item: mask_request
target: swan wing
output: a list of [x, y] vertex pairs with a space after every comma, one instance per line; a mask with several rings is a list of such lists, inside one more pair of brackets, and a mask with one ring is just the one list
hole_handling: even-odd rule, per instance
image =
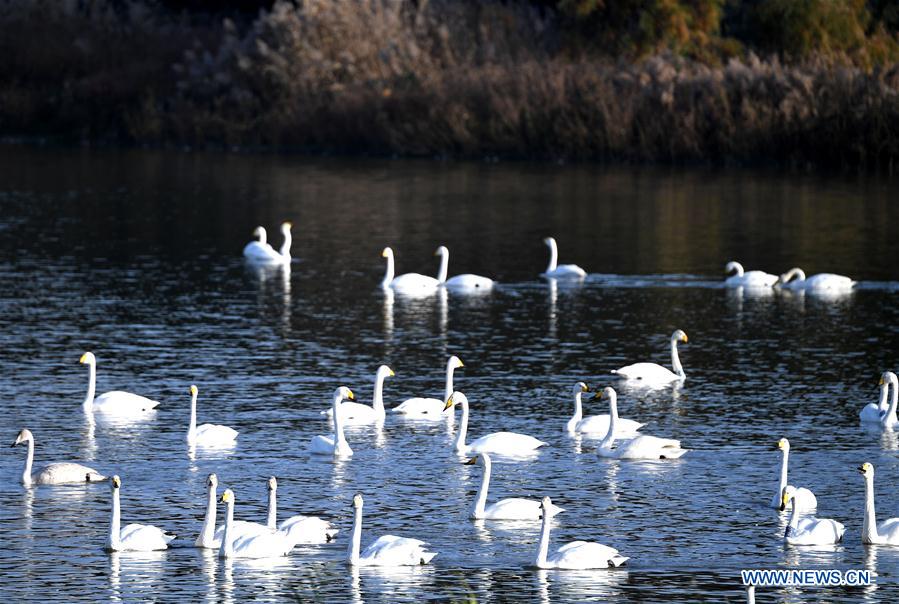
[[538, 519], [542, 517], [541, 503], [536, 500], [521, 498], [505, 498], [485, 507], [484, 518], [499, 520], [519, 520]]
[[284, 257], [268, 243], [263, 244], [258, 241], [252, 241], [246, 245], [243, 251], [244, 257], [252, 261], [269, 262], [282, 261]]
[[237, 439], [238, 435], [237, 431], [227, 426], [211, 424], [204, 424], [197, 427], [195, 435], [195, 440], [197, 444], [212, 443], [232, 443]]
[[859, 413], [860, 422], [865, 423], [874, 423], [881, 424], [881, 410], [878, 404], [874, 403], [869, 403], [863, 407], [863, 408]]
[[416, 417], [428, 419], [443, 419], [447, 417], [444, 413], [444, 402], [438, 399], [432, 398], [415, 397], [406, 400], [391, 410], [394, 412]]
[[40, 485], [92, 482], [101, 481], [107, 478], [100, 474], [95, 469], [76, 463], [62, 462], [50, 464], [38, 471], [32, 474], [32, 483]]
[[621, 556], [617, 549], [594, 542], [576, 541], [561, 546], [552, 556], [548, 557], [547, 561], [557, 568], [580, 569], [616, 567], [622, 565], [628, 558]]
[[468, 450], [475, 453], [492, 453], [513, 455], [531, 452], [548, 444], [531, 436], [512, 432], [498, 432], [483, 436], [475, 440], [468, 445]]
[[587, 276], [586, 270], [575, 264], [560, 264], [552, 271], [541, 273], [542, 276], [558, 279], [581, 279]]
[[[600, 436], [605, 436], [608, 432], [610, 421], [610, 416], [606, 414], [587, 416], [576, 424], [575, 431], [586, 434], [594, 434]], [[645, 424], [629, 419], [619, 417], [616, 423], [616, 436], [632, 435], [639, 431]]]
[[334, 539], [339, 531], [339, 529], [334, 528], [331, 523], [314, 516], [307, 516], [297, 515], [284, 520], [279, 526], [279, 530], [287, 534], [295, 543], [310, 544], [326, 543]]
[[646, 435], [640, 435], [633, 439], [621, 443], [617, 449], [617, 457], [624, 459], [677, 459], [688, 451], [680, 447], [680, 441], [672, 439], [667, 439]]
[[[265, 532], [272, 532], [272, 530], [262, 523], [237, 520], [232, 523], [232, 540], [242, 536], [250, 535]], [[213, 543], [209, 546], [215, 548], [220, 547], [224, 534], [225, 527], [224, 524], [216, 528], [213, 538]]]
[[169, 544], [175, 537], [175, 535], [167, 533], [154, 526], [139, 524], [128, 524], [120, 530], [120, 547], [122, 550], [135, 551], [150, 551], [167, 549]]
[[878, 534], [887, 544], [899, 544], [899, 518], [891, 518], [886, 520], [885, 520], [878, 525]]
[[427, 564], [437, 553], [427, 551], [425, 542], [417, 539], [405, 538], [392, 535], [380, 536], [376, 541], [369, 545], [360, 557], [360, 561], [370, 564], [401, 566]]
[[[374, 422], [378, 419], [378, 415], [372, 407], [364, 404], [347, 401], [341, 403], [339, 407], [340, 417], [344, 425], [361, 424], [366, 424]], [[320, 413], [329, 417], [333, 416], [333, 409], [330, 408]]]
[[158, 402], [135, 394], [123, 391], [110, 391], [96, 397], [93, 403], [93, 410], [97, 413], [112, 415], [128, 415], [145, 413], [156, 408], [159, 404]]
[[835, 290], [847, 290], [852, 288], [855, 283], [852, 279], [846, 276], [828, 273], [821, 273], [808, 278], [804, 282], [805, 289], [820, 290], [834, 289]]
[[821, 545], [838, 543], [842, 538], [845, 529], [841, 523], [831, 519], [806, 518], [804, 522], [800, 522], [797, 529], [789, 532], [786, 537], [786, 541], [791, 544], [800, 545]]
[[741, 276], [733, 276], [726, 279], [725, 282], [726, 286], [731, 287], [762, 288], [772, 287], [778, 280], [778, 275], [769, 274], [763, 271], [753, 270], [745, 273]]
[[626, 379], [644, 380], [654, 382], [666, 382], [680, 380], [679, 376], [663, 366], [653, 363], [636, 363], [611, 371], [616, 374]]
[[233, 541], [234, 556], [244, 558], [262, 558], [275, 557], [287, 555], [295, 545], [285, 533], [268, 531], [244, 535], [237, 538]]
[[316, 435], [311, 441], [309, 447], [309, 451], [314, 454], [331, 455], [335, 454], [335, 440], [333, 435], [323, 436], [325, 435]]
[[455, 290], [488, 290], [492, 288], [494, 284], [493, 280], [489, 278], [472, 274], [461, 274], [448, 279], [444, 284], [447, 288]]
[[439, 285], [439, 281], [435, 278], [417, 273], [407, 273], [396, 277], [390, 282], [390, 287], [397, 291], [414, 293], [419, 292], [429, 292], [436, 291]]

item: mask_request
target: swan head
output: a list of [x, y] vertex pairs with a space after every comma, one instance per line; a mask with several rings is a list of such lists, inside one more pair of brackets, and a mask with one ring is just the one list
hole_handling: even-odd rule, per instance
[[680, 341], [686, 343], [688, 342], [688, 336], [682, 329], [678, 329], [672, 334], [671, 339], [673, 341]]
[[899, 379], [894, 372], [890, 371], [886, 371], [882, 373], [879, 384], [881, 386], [888, 384], [896, 385], [899, 384]]
[[552, 504], [551, 498], [547, 496], [542, 498], [540, 506], [543, 513], [544, 518], [549, 518], [554, 516], [559, 513], [560, 509]]
[[441, 256], [448, 255], [449, 253], [448, 249], [446, 246], [440, 245], [436, 250], [434, 254], [436, 256]]
[[593, 398], [595, 400], [600, 399], [604, 399], [617, 400], [617, 394], [613, 387], [606, 387], [599, 391], [596, 392]]
[[725, 274], [728, 274], [735, 270], [738, 276], [743, 274], [744, 270], [742, 266], [739, 262], [733, 261], [729, 261], [725, 267]]
[[784, 488], [782, 493], [780, 511], [784, 511], [791, 500], [793, 500], [795, 495], [793, 491], [789, 490], [788, 488]]
[[221, 496], [220, 502], [225, 503], [234, 503], [235, 499], [233, 491], [230, 489], [226, 489]]
[[572, 388], [572, 393], [575, 395], [590, 392], [589, 386], [583, 382], [577, 382]]
[[352, 391], [348, 387], [342, 386], [336, 389], [334, 393], [334, 398], [340, 398], [340, 400], [355, 400], [355, 397]]
[[292, 223], [290, 221], [286, 221], [281, 224], [281, 225], [280, 229], [283, 234], [286, 234], [290, 232], [292, 227]]
[[461, 392], [455, 391], [450, 395], [445, 403], [443, 411], [445, 412], [456, 404], [458, 403], [464, 405], [468, 405], [468, 400], [466, 396]]
[[206, 484], [209, 489], [215, 489], [218, 484], [217, 475], [214, 473], [212, 473], [207, 476]]
[[353, 498], [352, 503], [352, 507], [355, 509], [362, 509], [364, 501], [361, 493], [356, 493]]
[[454, 355], [449, 358], [448, 363], [448, 367], [451, 369], [464, 368], [464, 365], [460, 358]]
[[269, 492], [276, 491], [277, 489], [277, 481], [276, 477], [272, 476], [268, 479], [267, 484], [267, 488]]
[[94, 353], [88, 351], [84, 353], [81, 357], [79, 362], [82, 364], [95, 365], [96, 361]]
[[789, 452], [790, 448], [790, 444], [787, 438], [782, 438], [777, 442], [778, 449], [785, 452]]
[[118, 490], [121, 486], [121, 478], [117, 475], [113, 475], [110, 479], [110, 487], [113, 492]]
[[867, 479], [869, 478], [873, 479], [874, 475], [874, 468], [872, 464], [867, 461], [857, 468], [860, 473]]
[[261, 240], [261, 239], [265, 237], [266, 233], [265, 229], [261, 226], [257, 226], [254, 230], [253, 232], [253, 236]]
[[774, 285], [785, 284], [789, 282], [794, 276], [798, 278], [798, 280], [803, 281], [806, 279], [806, 274], [801, 268], [795, 267], [785, 273], [781, 274], [778, 278]]
[[386, 365], [382, 365], [378, 368], [377, 375], [380, 378], [392, 377], [395, 376], [395, 372], [391, 368]]
[[554, 237], [547, 237], [543, 239], [544, 244], [551, 247], [556, 244]]
[[11, 447], [30, 442], [34, 442], [34, 438], [30, 430], [26, 429], [22, 429], [17, 436], [16, 440], [12, 443]]
[[189, 390], [192, 397], [196, 397], [198, 394], [198, 387], [195, 385], [191, 385]]
[[392, 248], [388, 247], [385, 247], [382, 251], [381, 256], [384, 258], [393, 258], [393, 252]]

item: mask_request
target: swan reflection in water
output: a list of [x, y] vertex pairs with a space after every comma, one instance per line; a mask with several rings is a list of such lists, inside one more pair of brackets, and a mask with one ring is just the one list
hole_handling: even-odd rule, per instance
[[612, 601], [624, 596], [622, 586], [628, 582], [628, 572], [625, 567], [616, 569], [576, 570], [550, 570], [540, 569], [535, 571], [537, 586], [541, 604], [547, 604], [554, 602]]
[[162, 586], [157, 583], [163, 580], [162, 576], [164, 571], [167, 554], [166, 550], [143, 552], [122, 552], [114, 551], [109, 553], [110, 572], [109, 576], [112, 601], [135, 601], [146, 597], [146, 594], [155, 592]]

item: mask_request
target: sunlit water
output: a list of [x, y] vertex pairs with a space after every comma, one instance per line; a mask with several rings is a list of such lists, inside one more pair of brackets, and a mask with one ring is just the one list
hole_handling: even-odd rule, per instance
[[[581, 601], [741, 601], [741, 568], [863, 568], [877, 571], [876, 585], [862, 589], [759, 589], [758, 601], [896, 601], [899, 548], [860, 545], [864, 482], [855, 469], [864, 460], [875, 464], [878, 517], [899, 516], [899, 436], [861, 430], [856, 413], [877, 397], [879, 372], [899, 368], [899, 279], [895, 229], [899, 215], [888, 183], [738, 172], [718, 173], [514, 165], [313, 161], [277, 157], [35, 150], [12, 147], [0, 150], [0, 405], [5, 439], [27, 426], [37, 438], [36, 462], [78, 460], [122, 477], [123, 522], [148, 522], [179, 534], [172, 550], [150, 554], [105, 554], [110, 500], [108, 484], [23, 488], [19, 483], [25, 448], [3, 449], [0, 476], [6, 485], [0, 508], [0, 597], [4, 600], [182, 600], [196, 602], [301, 599], [342, 602], [449, 600], [560, 602]], [[413, 395], [441, 395], [445, 360], [452, 353], [464, 359], [455, 383], [472, 401], [471, 437], [505, 428], [537, 436], [551, 444], [531, 461], [495, 461], [489, 501], [508, 496], [550, 497], [566, 510], [553, 526], [554, 544], [585, 538], [617, 547], [631, 562], [616, 571], [564, 572], [532, 570], [539, 524], [468, 520], [481, 470], [455, 455], [447, 424], [423, 425], [388, 417], [385, 427], [347, 429], [354, 456], [343, 462], [309, 456], [308, 440], [329, 430], [321, 415], [336, 385], [348, 385], [367, 403], [376, 367], [385, 362], [397, 372], [384, 386], [388, 408]], [[233, 563], [192, 547], [205, 509], [205, 476], [212, 471], [237, 494], [236, 517], [264, 521], [267, 476], [278, 476], [280, 515], [316, 514], [333, 521], [342, 531], [332, 545], [298, 547], [286, 560]], [[597, 458], [595, 440], [568, 438], [562, 430], [572, 411], [571, 386], [578, 381], [617, 387], [621, 415], [649, 423], [643, 432], [679, 438], [692, 451], [677, 462], [620, 462]], [[784, 435], [792, 440], [791, 483], [813, 488], [820, 514], [846, 523], [845, 542], [832, 548], [786, 548], [781, 541], [786, 517], [767, 507], [777, 485], [780, 455], [774, 444]], [[721, 289], [723, 263], [732, 259], [777, 273], [793, 266], [848, 274], [862, 281], [857, 291], [839, 299]], [[382, 246], [394, 246], [399, 272], [435, 272], [438, 244], [451, 248], [450, 273], [475, 272], [499, 279], [494, 293], [478, 297], [384, 298]], [[385, 532], [426, 539], [439, 554], [429, 568], [349, 570], [344, 561], [355, 492], [366, 496], [362, 546]], [[162, 401], [151, 420], [131, 424], [90, 423], [80, 410], [89, 375], [77, 359], [87, 349], [98, 357], [98, 392], [123, 388]], [[684, 385], [638, 391], [612, 379], [608, 370], [643, 359], [668, 364], [667, 338], [676, 327], [690, 334], [680, 354], [688, 376]], [[278, 246], [277, 224], [285, 218], [295, 222], [291, 271], [250, 269], [239, 255], [254, 226], [264, 224]], [[234, 450], [189, 452], [184, 440], [191, 382], [200, 386], [199, 419], [234, 426], [241, 434]], [[550, 233], [559, 238], [561, 261], [582, 264], [591, 274], [582, 286], [552, 285], [537, 279], [548, 258], [541, 239]], [[587, 413], [607, 412], [603, 405], [587, 400]]]

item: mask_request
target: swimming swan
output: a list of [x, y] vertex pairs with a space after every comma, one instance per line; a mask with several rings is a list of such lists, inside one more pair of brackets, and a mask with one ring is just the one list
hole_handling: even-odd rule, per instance
[[[473, 465], [479, 462], [483, 467], [482, 481], [478, 490], [473, 508], [470, 515], [471, 519], [516, 520], [527, 520], [538, 519], [542, 517], [542, 505], [540, 501], [522, 498], [510, 498], [502, 499], [485, 507], [490, 482], [492, 462], [488, 453], [481, 453], [464, 464]], [[563, 508], [552, 505], [552, 515], [562, 512]]]
[[807, 511], [816, 509], [817, 505], [817, 501], [815, 495], [807, 488], [797, 488], [788, 484], [788, 464], [790, 445], [788, 439], [783, 438], [778, 441], [778, 449], [783, 452], [779, 485], [777, 492], [773, 496], [771, 506], [777, 509], [780, 509], [784, 492], [788, 492], [792, 494], [794, 498], [794, 505], [801, 511]]
[[96, 358], [92, 352], [85, 352], [80, 359], [80, 363], [89, 365], [89, 385], [87, 395], [83, 403], [83, 412], [88, 413], [92, 412], [109, 415], [126, 416], [143, 415], [157, 407], [159, 403], [141, 396], [122, 391], [109, 391], [94, 399], [96, 383]]
[[858, 469], [865, 479], [866, 488], [864, 518], [862, 532], [862, 543], [867, 544], [899, 545], [899, 518], [889, 518], [878, 525], [876, 519], [874, 497], [874, 468], [871, 463], [865, 462]]
[[[384, 380], [395, 375], [394, 371], [385, 365], [381, 365], [376, 372], [372, 405], [370, 406], [356, 402], [342, 402], [338, 408], [344, 425], [358, 425], [374, 423], [385, 419], [385, 410], [383, 400], [383, 388]], [[333, 417], [333, 407], [320, 413], [329, 417]]]
[[[882, 424], [890, 406], [887, 401], [890, 388], [896, 378], [895, 373], [887, 371], [882, 374], [879, 381], [880, 393], [879, 403], [867, 403], [859, 413], [860, 422], [865, 423], [871, 423]], [[897, 390], [894, 389], [894, 397], [895, 399]], [[896, 387], [899, 387], [899, 382], [896, 382]]]
[[154, 526], [139, 524], [129, 524], [122, 528], [120, 526], [120, 491], [121, 479], [115, 474], [110, 480], [112, 496], [112, 511], [109, 536], [106, 548], [109, 551], [151, 551], [167, 549], [170, 542], [175, 539], [175, 535], [164, 531]]
[[363, 499], [362, 495], [357, 493], [353, 498], [354, 518], [351, 538], [347, 556], [347, 564], [354, 566], [414, 566], [428, 564], [438, 553], [427, 551], [427, 544], [423, 541], [416, 539], [387, 535], [382, 536], [368, 546], [360, 556]]
[[292, 242], [292, 235], [291, 233], [292, 223], [288, 222], [283, 222], [280, 228], [284, 240], [279, 251], [274, 250], [272, 246], [266, 242], [266, 231], [263, 226], [258, 226], [254, 231], [254, 236], [260, 237], [258, 241], [253, 241], [247, 244], [243, 251], [244, 257], [254, 262], [269, 263], [280, 263], [289, 264], [291, 260], [290, 250]]
[[679, 329], [672, 334], [670, 341], [671, 359], [673, 372], [662, 366], [654, 363], [638, 363], [619, 368], [610, 372], [627, 379], [643, 380], [647, 382], [660, 383], [665, 383], [678, 380], [684, 380], [686, 376], [678, 357], [677, 346], [677, 341], [688, 342], [688, 338], [686, 333]]
[[399, 405], [391, 409], [392, 412], [400, 413], [412, 418], [420, 419], [439, 420], [445, 419], [443, 413], [445, 406], [445, 402], [453, 392], [453, 377], [455, 368], [464, 368], [462, 361], [456, 356], [451, 356], [448, 360], [446, 365], [444, 399], [416, 397], [408, 399]]
[[[793, 268], [778, 277], [775, 285], [785, 289], [794, 290], [817, 291], [848, 291], [857, 283], [847, 276], [828, 273], [817, 274], [807, 278], [803, 270], [799, 268]], [[795, 281], [792, 277], [796, 277]]]
[[472, 274], [459, 274], [447, 280], [449, 256], [448, 248], [444, 246], [439, 246], [435, 253], [441, 257], [437, 280], [448, 289], [456, 291], [486, 291], [491, 289], [495, 282], [489, 278]]
[[527, 435], [511, 432], [496, 432], [481, 437], [469, 444], [465, 443], [467, 433], [469, 410], [469, 403], [467, 398], [463, 393], [456, 391], [451, 394], [444, 406], [444, 411], [453, 408], [456, 403], [462, 407], [461, 423], [458, 430], [454, 445], [456, 451], [460, 454], [468, 454], [491, 453], [510, 456], [524, 456], [534, 454], [539, 447], [549, 444]]
[[33, 485], [47, 485], [104, 481], [107, 477], [100, 475], [95, 469], [79, 464], [66, 462], [49, 464], [32, 474], [32, 469], [34, 450], [34, 438], [29, 429], [22, 429], [11, 446], [13, 447], [23, 444], [27, 444], [27, 455], [23, 472], [21, 478], [23, 485], [27, 487]]
[[653, 460], [658, 459], [677, 459], [689, 451], [681, 448], [679, 440], [661, 438], [641, 434], [632, 439], [624, 440], [616, 447], [614, 446], [616, 438], [615, 434], [618, 417], [617, 412], [617, 394], [613, 388], [607, 386], [601, 393], [597, 393], [594, 398], [608, 397], [611, 419], [609, 432], [600, 444], [597, 450], [598, 455], [608, 458], [623, 459]]
[[880, 428], [887, 430], [899, 430], [899, 418], [897, 418], [897, 403], [899, 403], [899, 381], [894, 373], [890, 371], [885, 371], [881, 377], [881, 381], [889, 383], [892, 388], [892, 392], [891, 401], [885, 412], [881, 416]]
[[536, 562], [535, 567], [543, 569], [590, 569], [614, 567], [618, 567], [625, 563], [629, 558], [620, 555], [617, 549], [594, 542], [580, 541], [574, 541], [561, 546], [549, 557], [548, 553], [550, 530], [550, 519], [557, 513], [558, 508], [553, 505], [549, 497], [544, 497], [541, 503], [541, 507], [543, 518]]
[[[826, 545], [838, 543], [842, 538], [845, 529], [842, 524], [832, 519], [819, 519], [810, 515], [800, 519], [798, 509], [794, 504], [790, 518], [784, 534], [784, 541], [792, 545]], [[788, 503], [795, 500], [792, 493], [784, 491], [782, 498], [781, 511], [785, 510]]]
[[394, 258], [393, 250], [389, 247], [385, 247], [382, 252], [382, 257], [386, 258], [387, 262], [385, 275], [381, 283], [382, 288], [391, 288], [399, 293], [410, 295], [428, 295], [436, 293], [439, 284], [438, 280], [432, 277], [416, 273], [409, 273], [400, 275], [395, 277]]
[[203, 446], [218, 445], [232, 445], [238, 436], [238, 431], [226, 426], [211, 424], [196, 425], [196, 405], [198, 393], [198, 389], [196, 385], [190, 385], [191, 401], [190, 420], [189, 429], [186, 436], [187, 443]]
[[235, 536], [233, 519], [234, 513], [235, 497], [232, 490], [228, 489], [223, 493], [220, 501], [227, 505], [225, 528], [219, 550], [219, 558], [250, 558], [255, 559], [285, 556], [292, 550], [295, 544], [287, 535], [281, 532], [263, 531], [255, 533]]
[[[584, 419], [582, 409], [582, 394], [590, 391], [587, 385], [583, 382], [579, 382], [573, 386], [572, 392], [574, 397], [575, 411], [573, 417], [566, 423], [566, 430], [571, 436], [578, 433], [596, 436], [605, 436], [608, 432], [610, 421], [610, 415], [606, 414], [588, 416]], [[617, 437], [635, 436], [644, 424], [625, 418], [619, 418], [616, 427]]]
[[745, 272], [743, 267], [739, 262], [731, 261], [726, 264], [725, 270], [725, 274], [729, 274], [732, 270], [737, 273], [725, 279], [725, 286], [730, 287], [767, 288], [772, 286], [778, 281], [778, 276], [761, 271], [755, 270]]
[[314, 437], [311, 442], [309, 448], [311, 453], [344, 457], [352, 456], [353, 452], [346, 440], [343, 430], [343, 423], [339, 408], [343, 399], [355, 400], [351, 389], [341, 386], [335, 390], [333, 401], [332, 421], [334, 428], [334, 434], [325, 436], [319, 435]]
[[556, 240], [552, 237], [546, 237], [543, 242], [550, 248], [550, 258], [549, 263], [545, 272], [541, 273], [541, 276], [557, 279], [582, 279], [586, 277], [586, 271], [577, 265], [573, 264], [568, 264], [558, 265], [558, 252]]
[[315, 516], [296, 515], [288, 518], [277, 524], [277, 502], [276, 495], [278, 486], [276, 477], [272, 476], [268, 481], [269, 502], [268, 503], [267, 528], [272, 531], [279, 531], [287, 535], [294, 543], [311, 544], [320, 544], [332, 541], [340, 531], [334, 527], [330, 523]]

